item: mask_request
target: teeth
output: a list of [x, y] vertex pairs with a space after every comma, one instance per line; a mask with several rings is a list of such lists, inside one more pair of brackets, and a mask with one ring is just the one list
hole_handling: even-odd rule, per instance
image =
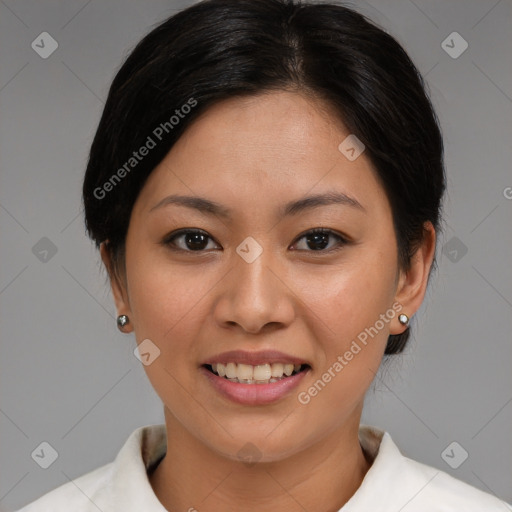
[[292, 364], [285, 364], [284, 367], [284, 373], [288, 376], [289, 376], [293, 373], [294, 369], [294, 365]]
[[228, 379], [237, 378], [237, 365], [234, 363], [228, 363], [226, 366], [226, 376]]
[[253, 367], [250, 365], [242, 364], [238, 364], [237, 367], [236, 375], [239, 380], [252, 380], [253, 378]]
[[263, 365], [258, 365], [254, 367], [254, 379], [257, 381], [265, 381], [270, 379], [271, 377], [271, 367], [268, 363]]
[[283, 364], [279, 363], [273, 363], [271, 366], [271, 376], [274, 377], [279, 378], [283, 376], [284, 371]]
[[253, 384], [275, 382], [300, 370], [301, 364], [287, 364], [277, 363], [257, 365], [255, 366], [244, 364], [238, 364], [231, 362], [226, 364], [220, 363], [211, 365], [213, 372], [222, 377], [224, 377], [233, 382]]

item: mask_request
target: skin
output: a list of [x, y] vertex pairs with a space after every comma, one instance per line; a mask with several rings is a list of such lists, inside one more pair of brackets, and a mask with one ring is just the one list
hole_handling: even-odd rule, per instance
[[[168, 510], [211, 512], [242, 509], [249, 511], [336, 511], [344, 505], [359, 487], [370, 465], [358, 441], [358, 430], [365, 394], [381, 362], [388, 335], [405, 331], [397, 315], [305, 406], [298, 401], [297, 394], [309, 388], [349, 347], [352, 341], [398, 301], [409, 318], [417, 311], [423, 299], [435, 248], [435, 230], [426, 222], [426, 234], [406, 273], [398, 268], [396, 241], [389, 201], [365, 152], [351, 163], [337, 148], [349, 133], [340, 121], [328, 115], [320, 102], [296, 93], [281, 91], [252, 97], [229, 99], [210, 108], [188, 128], [147, 181], [134, 206], [127, 235], [125, 269], [116, 278], [105, 244], [100, 253], [108, 270], [118, 313], [130, 317], [126, 332], [134, 330], [137, 344], [148, 337], [162, 352], [144, 371], [164, 404], [168, 452], [149, 480], [159, 500]], [[274, 348], [307, 361], [312, 369], [295, 390], [274, 404], [255, 406], [239, 405], [219, 395], [198, 369], [212, 355], [235, 349], [254, 351]], [[322, 206], [279, 219], [279, 208], [287, 202], [327, 191], [342, 192], [357, 200], [363, 208], [337, 204]], [[150, 210], [169, 194], [202, 196], [233, 210], [228, 219], [173, 204]], [[162, 240], [180, 228], [197, 228], [207, 233], [203, 252], [193, 251], [183, 235], [174, 240], [175, 251]], [[349, 241], [343, 245], [333, 234], [324, 238], [329, 246], [319, 251], [303, 234], [318, 227], [329, 228]], [[246, 263], [235, 250], [248, 235], [254, 238], [264, 251], [254, 262]], [[251, 466], [237, 459], [237, 453], [248, 441], [256, 446], [262, 458]]]

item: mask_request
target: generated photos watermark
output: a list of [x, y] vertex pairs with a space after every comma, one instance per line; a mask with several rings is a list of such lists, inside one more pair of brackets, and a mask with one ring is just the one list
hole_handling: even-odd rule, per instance
[[185, 118], [198, 103], [192, 96], [179, 109], [175, 109], [175, 113], [168, 120], [161, 123], [155, 127], [144, 143], [137, 151], [133, 151], [131, 156], [127, 160], [103, 185], [94, 189], [93, 193], [96, 199], [101, 200], [123, 180], [158, 144], [168, 134]]
[[307, 405], [313, 397], [317, 396], [326, 386], [334, 378], [353, 360], [355, 356], [361, 352], [362, 348], [368, 344], [369, 338], [373, 339], [403, 308], [402, 304], [395, 302], [386, 312], [381, 314], [378, 320], [371, 326], [366, 328], [357, 335], [357, 339], [352, 340], [350, 347], [342, 355], [338, 355], [336, 359], [333, 363], [321, 376], [318, 380], [306, 390], [299, 393], [297, 397], [299, 402], [303, 405]]

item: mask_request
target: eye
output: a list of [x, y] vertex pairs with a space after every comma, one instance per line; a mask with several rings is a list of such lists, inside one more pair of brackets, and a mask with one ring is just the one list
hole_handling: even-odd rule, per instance
[[[311, 249], [313, 251], [318, 251], [329, 252], [340, 249], [343, 245], [347, 244], [347, 240], [340, 235], [329, 229], [321, 228], [317, 228], [302, 235], [298, 240], [306, 239], [305, 240], [306, 247]], [[333, 237], [339, 241], [327, 250], [323, 250], [329, 246], [330, 242], [329, 238]], [[300, 248], [297, 250], [305, 250]]]
[[[214, 241], [205, 231], [188, 228], [179, 230], [169, 235], [163, 240], [163, 244], [170, 247], [172, 250], [188, 252], [204, 252], [208, 247], [208, 241]], [[347, 243], [347, 240], [340, 235], [329, 229], [323, 228], [316, 228], [305, 233], [298, 238], [298, 241], [305, 239], [306, 248], [296, 248], [292, 250], [302, 250], [319, 252], [330, 252], [338, 249]], [[339, 241], [334, 244], [330, 244], [333, 237]], [[296, 246], [301, 244], [295, 242]]]
[[[182, 229], [173, 233], [172, 233], [166, 237], [163, 241], [164, 244], [169, 246], [173, 250], [189, 252], [202, 252], [208, 247], [208, 240], [212, 240], [210, 236], [203, 231], [195, 229]], [[180, 244], [175, 242], [181, 240]]]

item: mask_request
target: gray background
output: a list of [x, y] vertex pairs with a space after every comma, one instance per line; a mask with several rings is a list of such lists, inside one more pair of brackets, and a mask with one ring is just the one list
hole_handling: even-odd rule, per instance
[[[164, 422], [161, 403], [145, 376], [142, 365], [134, 356], [135, 338], [118, 333], [115, 324], [115, 310], [97, 252], [85, 235], [80, 207], [81, 184], [88, 151], [111, 80], [130, 49], [152, 26], [188, 3], [175, 1], [0, 0], [0, 132], [1, 150], [0, 217], [1, 237], [0, 302], [1, 311], [0, 510], [11, 510], [80, 475], [112, 460], [128, 436], [138, 426]], [[444, 130], [449, 187], [445, 210], [446, 224], [439, 248], [439, 265], [426, 300], [413, 325], [416, 335], [405, 354], [384, 365], [368, 396], [362, 421], [388, 430], [405, 455], [438, 468], [506, 500], [512, 502], [512, 378], [510, 373], [512, 312], [512, 234], [510, 226], [512, 204], [511, 145], [512, 94], [511, 1], [374, 0], [356, 7], [389, 30], [404, 45], [426, 78]], [[60, 455], [48, 469], [39, 468], [30, 455], [43, 440], [49, 442]], [[43, 60], [30, 46], [41, 32], [48, 31], [60, 46], [51, 56]], [[455, 60], [440, 45], [455, 30], [470, 44], [467, 50]], [[455, 470], [440, 455], [452, 441], [459, 443], [451, 459], [458, 459], [465, 449], [470, 456]], [[48, 244], [47, 237], [58, 252], [41, 253]]]

